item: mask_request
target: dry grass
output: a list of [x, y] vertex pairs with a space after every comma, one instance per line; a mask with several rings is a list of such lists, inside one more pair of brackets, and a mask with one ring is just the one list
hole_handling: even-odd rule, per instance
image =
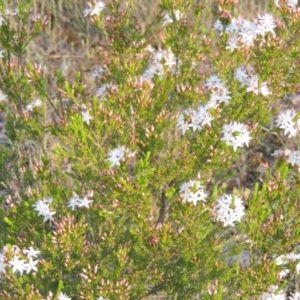
[[[72, 81], [76, 72], [79, 71], [83, 73], [83, 79], [89, 80], [89, 75], [87, 71], [91, 70], [101, 56], [98, 45], [101, 38], [99, 31], [90, 24], [87, 18], [84, 18], [83, 11], [86, 6], [86, 2], [81, 0], [66, 1], [60, 0], [33, 0], [33, 14], [48, 15], [48, 23], [45, 29], [40, 36], [31, 43], [26, 58], [28, 61], [42, 64], [44, 73], [50, 80], [57, 69], [61, 69], [66, 76]], [[159, 11], [158, 0], [136, 0], [134, 3], [134, 12], [143, 30], [150, 24], [154, 17]], [[242, 0], [239, 4], [236, 10], [248, 18], [250, 18], [259, 12], [267, 9], [267, 1], [252, 0], [252, 1]], [[216, 18], [217, 8], [217, 1], [207, 0], [207, 6], [206, 15], [203, 19], [208, 29]], [[152, 32], [153, 42], [157, 41], [162, 29], [156, 26], [152, 28]], [[11, 8], [15, 7], [16, 0], [4, 0], [5, 6]], [[202, 0], [194, 1], [202, 4]]]

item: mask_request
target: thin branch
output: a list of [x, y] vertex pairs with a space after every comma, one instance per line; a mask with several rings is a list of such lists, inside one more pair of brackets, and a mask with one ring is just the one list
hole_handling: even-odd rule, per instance
[[164, 223], [168, 208], [168, 203], [167, 198], [165, 193], [165, 189], [164, 189], [161, 194], [160, 201], [161, 199], [161, 205], [160, 212], [156, 225], [157, 226]]

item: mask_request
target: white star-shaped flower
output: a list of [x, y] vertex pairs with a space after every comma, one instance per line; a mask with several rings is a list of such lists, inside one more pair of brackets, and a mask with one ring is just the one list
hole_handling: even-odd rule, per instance
[[81, 112], [83, 119], [84, 122], [88, 125], [89, 125], [91, 119], [92, 121], [93, 117], [90, 115], [89, 111], [84, 111], [86, 112]]
[[69, 202], [68, 207], [70, 207], [73, 211], [77, 205], [78, 207], [79, 205], [79, 197], [74, 197], [70, 199]]
[[188, 122], [185, 119], [185, 117], [184, 113], [181, 113], [178, 118], [176, 126], [181, 130], [183, 135], [184, 135], [189, 128], [190, 127]]
[[33, 111], [34, 108], [36, 107], [40, 107], [42, 104], [41, 98], [40, 100], [39, 98], [37, 99], [36, 100], [32, 102], [27, 105], [26, 106], [25, 110], [26, 112]]
[[4, 101], [5, 99], [6, 101], [7, 96], [8, 95], [4, 94], [0, 89], [0, 102]]
[[38, 271], [36, 267], [36, 264], [40, 261], [38, 260], [33, 261], [32, 257], [29, 257], [29, 260], [27, 264], [25, 264], [26, 268], [27, 275], [28, 274], [32, 271], [36, 271], [36, 272]]
[[66, 294], [61, 292], [58, 297], [58, 300], [73, 300], [71, 298], [66, 295]]
[[26, 269], [26, 265], [25, 260], [21, 260], [17, 255], [14, 255], [13, 260], [9, 261], [9, 264], [13, 266], [13, 273], [17, 272], [17, 271], [21, 274], [19, 275], [23, 275], [23, 273]]
[[35, 251], [31, 245], [29, 249], [25, 249], [24, 252], [29, 258], [32, 257], [37, 257], [38, 255], [39, 253], [40, 255], [40, 251], [36, 250]]
[[40, 215], [45, 215], [43, 214], [47, 212], [48, 210], [49, 212], [49, 205], [44, 203], [44, 201], [40, 199], [41, 200], [38, 200], [34, 205], [33, 203], [33, 207], [35, 207], [34, 211], [35, 209], [38, 213], [38, 217]]
[[49, 197], [46, 199], [39, 200], [33, 205], [35, 208], [34, 210], [38, 211], [38, 216], [40, 215], [44, 216], [44, 218], [43, 222], [50, 221], [54, 221], [53, 215], [57, 213], [53, 211], [50, 211], [49, 205], [52, 201], [52, 199], [53, 198]]
[[93, 7], [90, 3], [88, 3], [89, 7], [90, 8], [87, 8], [83, 11], [84, 17], [88, 16], [99, 15], [103, 9], [104, 9], [106, 5], [105, 3], [101, 1], [97, 1]]
[[93, 202], [93, 200], [88, 200], [88, 197], [86, 196], [85, 195], [83, 199], [79, 199], [79, 203], [78, 206], [80, 207], [84, 207], [89, 208], [89, 204]]
[[54, 221], [54, 218], [52, 216], [57, 213], [53, 211], [49, 211], [47, 212], [43, 215], [44, 217], [43, 222], [45, 222], [49, 220], [50, 221]]
[[224, 48], [230, 50], [230, 52], [233, 52], [234, 50], [239, 48], [238, 44], [239, 40], [237, 36], [235, 35], [233, 35], [229, 36], [229, 37], [227, 41], [227, 46]]
[[108, 159], [106, 159], [110, 162], [111, 166], [112, 167], [116, 166], [120, 166], [120, 161], [124, 158], [125, 154], [126, 147], [122, 146], [121, 147], [115, 148], [110, 151], [108, 155]]

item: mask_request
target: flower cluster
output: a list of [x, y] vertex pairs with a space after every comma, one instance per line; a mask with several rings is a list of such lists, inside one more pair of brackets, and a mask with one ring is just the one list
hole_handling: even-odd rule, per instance
[[147, 45], [146, 49], [152, 56], [148, 67], [144, 72], [142, 75], [143, 78], [149, 80], [149, 81], [153, 79], [155, 75], [159, 76], [160, 79], [162, 79], [164, 75], [164, 67], [167, 67], [171, 72], [175, 72], [176, 70], [176, 66], [181, 64], [179, 60], [178, 60], [174, 54], [170, 49], [166, 50], [162, 50], [160, 49], [156, 51], [151, 45]]
[[293, 166], [297, 165], [300, 170], [300, 152], [299, 150], [297, 151], [292, 151], [289, 153], [287, 161]]
[[[276, 286], [271, 286], [268, 291], [262, 294], [261, 299], [267, 300], [278, 299], [287, 300], [286, 296], [287, 292], [286, 289], [280, 290], [279, 291], [279, 287], [275, 285]], [[300, 254], [291, 252], [291, 253], [284, 254], [277, 257], [275, 260], [276, 265], [279, 266], [285, 265], [299, 260], [300, 258]], [[278, 276], [280, 280], [285, 279], [286, 279], [291, 270], [287, 269], [283, 269], [278, 275]], [[300, 293], [297, 291], [293, 292], [295, 293], [291, 293], [288, 299], [291, 300], [298, 300], [300, 296]], [[296, 272], [299, 276], [300, 272], [300, 263], [297, 263], [296, 268]]]
[[272, 155], [276, 157], [285, 157], [287, 158], [287, 162], [291, 164], [293, 166], [298, 166], [298, 170], [300, 171], [300, 152], [299, 150], [293, 151], [286, 149], [285, 150], [279, 149], [280, 150], [276, 150]]
[[125, 158], [129, 158], [134, 156], [135, 154], [135, 153], [130, 151], [129, 149], [124, 146], [121, 146], [113, 149], [109, 152], [107, 161], [110, 163], [110, 167], [119, 166], [120, 166], [121, 161], [125, 160]]
[[225, 195], [217, 199], [217, 204], [215, 208], [216, 220], [220, 222], [222, 222], [224, 227], [229, 226], [234, 226], [235, 221], [236, 222], [240, 222], [242, 218], [245, 214], [243, 202], [239, 197], [233, 195], [229, 195], [225, 194]]
[[227, 45], [226, 49], [228, 49], [232, 52], [239, 49], [243, 48], [247, 49], [253, 46], [256, 39], [260, 36], [264, 37], [268, 33], [272, 33], [273, 37], [277, 36], [273, 30], [277, 27], [274, 19], [272, 15], [268, 13], [265, 13], [258, 16], [253, 22], [245, 19], [241, 15], [237, 18], [232, 18], [231, 23], [225, 27], [220, 20], [216, 21], [213, 28], [220, 30], [220, 36], [225, 32], [228, 36]]
[[192, 202], [196, 207], [196, 205], [198, 201], [206, 202], [206, 199], [207, 195], [204, 191], [204, 187], [201, 185], [199, 181], [193, 180], [191, 180], [187, 182], [182, 184], [180, 188], [180, 195], [184, 203], [188, 202]]
[[[282, 255], [279, 256], [275, 259], [276, 265], [284, 265], [288, 264], [292, 262], [299, 261], [300, 258], [300, 254], [295, 253], [291, 252], [292, 253], [289, 253]], [[279, 278], [282, 279], [287, 277], [290, 272], [290, 270], [288, 269], [283, 269], [279, 274]], [[299, 275], [300, 273], [300, 262], [298, 262], [296, 265], [295, 269], [297, 274]]]
[[184, 135], [189, 128], [192, 128], [194, 132], [197, 130], [201, 130], [207, 124], [210, 128], [211, 126], [211, 122], [213, 118], [208, 109], [207, 105], [201, 105], [195, 110], [194, 110], [190, 108], [181, 113], [178, 118], [177, 123], [177, 127], [181, 130], [183, 135]]
[[211, 75], [206, 81], [205, 85], [210, 92], [211, 92], [209, 102], [207, 103], [207, 107], [212, 108], [218, 108], [221, 103], [228, 104], [231, 98], [229, 90], [226, 87], [224, 82], [216, 75]]
[[[275, 122], [277, 127], [284, 130], [284, 135], [288, 136], [290, 138], [294, 137], [298, 135], [300, 131], [300, 125], [299, 112], [294, 110], [295, 109], [288, 109], [286, 110], [280, 111]], [[288, 163], [289, 163], [293, 166], [297, 166], [298, 167], [298, 171], [300, 171], [300, 150], [280, 149], [275, 151], [272, 155], [275, 157], [285, 157]]]
[[45, 218], [44, 219], [43, 222], [50, 221], [54, 221], [53, 215], [57, 213], [54, 211], [50, 211], [49, 205], [52, 203], [53, 199], [54, 198], [49, 197], [47, 198], [38, 200], [33, 206], [34, 206], [36, 211], [38, 212], [38, 216], [41, 215]]
[[36, 265], [37, 265], [39, 261], [38, 259], [34, 260], [34, 258], [37, 258], [40, 253], [40, 251], [36, 250], [31, 246], [27, 249], [20, 250], [20, 248], [15, 245], [12, 248], [12, 252], [13, 258], [6, 263], [7, 259], [7, 254], [8, 250], [6, 246], [4, 247], [0, 253], [0, 274], [5, 275], [6, 271], [6, 267], [11, 266], [12, 268], [12, 272], [15, 273], [17, 272], [22, 276], [25, 271], [27, 275], [28, 274], [33, 271], [37, 272], [38, 271]]
[[105, 100], [105, 97], [107, 93], [107, 91], [116, 92], [118, 91], [118, 86], [116, 84], [110, 83], [103, 83], [101, 87], [97, 89], [95, 96], [101, 100]]
[[289, 135], [289, 137], [293, 137], [294, 136], [299, 132], [300, 128], [300, 119], [296, 120], [298, 112], [297, 114], [294, 109], [289, 109], [280, 112], [277, 119], [275, 120], [277, 127], [278, 127], [284, 130], [284, 134], [287, 135]]
[[255, 72], [254, 68], [250, 66], [241, 66], [236, 69], [234, 73], [234, 78], [238, 80], [241, 84], [242, 87], [246, 86], [247, 88], [247, 92], [253, 92], [255, 95], [262, 94], [263, 96], [267, 96], [271, 94], [269, 90], [266, 81], [261, 84], [259, 84], [259, 78], [257, 74]]
[[218, 108], [221, 103], [228, 104], [231, 98], [229, 90], [225, 86], [224, 82], [216, 75], [211, 75], [206, 81], [205, 85], [210, 92], [210, 97], [208, 102], [204, 105], [200, 105], [196, 110], [189, 108], [181, 113], [178, 118], [177, 123], [177, 127], [181, 130], [184, 135], [189, 128], [192, 128], [195, 133], [196, 130], [200, 130], [206, 125], [211, 126], [211, 121], [214, 119], [209, 109], [214, 109]]
[[243, 147], [244, 144], [248, 146], [251, 139], [251, 137], [246, 125], [233, 121], [235, 122], [231, 122], [228, 124], [224, 124], [222, 130], [223, 138], [222, 136], [221, 140], [225, 141], [228, 146], [233, 146], [234, 151], [236, 151], [238, 147]]
[[93, 196], [93, 191], [89, 191], [88, 194], [83, 197], [83, 199], [79, 198], [79, 196], [74, 192], [73, 191], [73, 196], [69, 201], [68, 207], [70, 207], [73, 211], [77, 205], [79, 207], [84, 207], [89, 208], [89, 205], [94, 201], [88, 199]]
[[[299, 254], [291, 252], [290, 253], [284, 254], [279, 256], [275, 259], [276, 265], [284, 265], [290, 263], [288, 262], [293, 262], [297, 260], [300, 260], [300, 254], [298, 253]], [[300, 264], [299, 262], [297, 269], [300, 271]], [[299, 273], [298, 271], [296, 272]]]

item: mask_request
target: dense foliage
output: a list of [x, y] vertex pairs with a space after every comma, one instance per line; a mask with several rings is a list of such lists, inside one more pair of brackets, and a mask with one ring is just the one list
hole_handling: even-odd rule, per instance
[[[298, 299], [299, 272], [299, 179], [300, 155], [297, 149], [300, 126], [297, 110], [277, 107], [274, 102], [286, 95], [296, 93], [299, 85], [300, 10], [293, 1], [276, 1], [270, 4], [270, 10], [251, 20], [237, 14], [238, 6], [234, 0], [219, 1], [219, 18], [211, 29], [203, 26], [205, 3], [183, 0], [163, 0], [160, 4], [160, 12], [143, 31], [133, 14], [132, 1], [121, 2], [112, 0], [106, 3], [100, 1], [89, 3], [83, 14], [103, 36], [99, 46], [99, 64], [91, 73], [90, 82], [84, 82], [79, 72], [70, 83], [59, 69], [50, 80], [44, 75], [40, 66], [26, 59], [26, 49], [42, 30], [48, 19], [31, 15], [31, 1], [22, 1], [14, 11], [1, 6], [0, 23], [0, 108], [5, 120], [5, 133], [8, 139], [7, 147], [0, 147], [1, 210], [0, 214], [0, 299], [146, 299], [161, 294], [163, 298], [190, 299], [197, 296], [201, 299]], [[239, 165], [252, 163], [251, 157], [256, 151], [262, 155], [261, 171], [233, 186], [229, 181], [241, 175]], [[152, 45], [150, 29], [154, 24], [161, 26], [163, 48]], [[271, 136], [275, 141], [270, 149], [261, 150]], [[94, 91], [89, 86], [93, 80], [99, 88]], [[55, 88], [49, 88], [49, 80], [55, 82]]]

